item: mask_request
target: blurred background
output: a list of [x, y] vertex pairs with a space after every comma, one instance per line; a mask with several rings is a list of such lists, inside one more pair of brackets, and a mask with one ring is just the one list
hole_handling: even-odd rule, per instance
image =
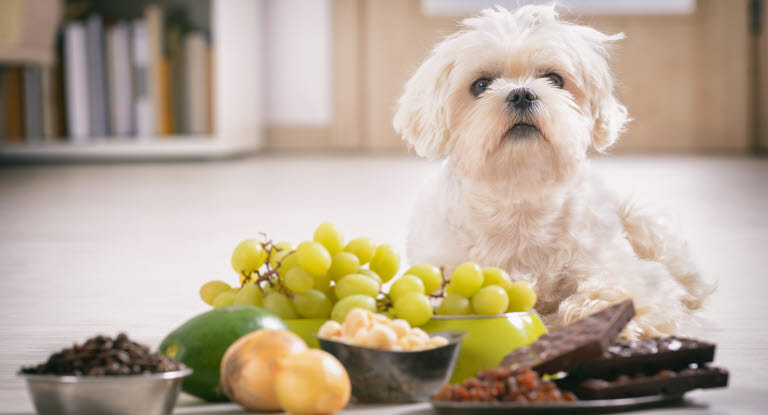
[[[7, 161], [31, 160], [40, 161], [100, 159], [209, 158], [263, 151], [393, 153], [407, 150], [391, 127], [394, 103], [405, 81], [435, 42], [458, 29], [457, 20], [498, 3], [512, 8], [531, 1], [443, 0], [190, 0], [133, 1], [81, 0], [0, 0], [0, 159]], [[763, 0], [573, 0], [560, 2], [566, 16], [609, 33], [624, 32], [627, 37], [616, 50], [614, 60], [620, 95], [635, 120], [614, 153], [757, 153], [768, 144], [768, 41], [761, 27], [766, 13]]]

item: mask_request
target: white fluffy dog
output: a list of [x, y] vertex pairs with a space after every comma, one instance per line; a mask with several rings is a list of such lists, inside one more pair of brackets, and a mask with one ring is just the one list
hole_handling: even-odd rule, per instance
[[463, 20], [463, 29], [438, 44], [404, 87], [394, 120], [394, 128], [422, 157], [447, 157], [441, 171], [425, 188], [416, 204], [408, 239], [409, 262], [428, 262], [453, 267], [468, 259], [486, 266], [499, 266], [533, 283], [538, 296], [537, 310], [551, 328], [579, 319], [612, 303], [630, 297], [634, 299], [637, 315], [624, 332], [624, 337], [639, 338], [677, 333], [688, 316], [714, 289], [702, 281], [688, 256], [685, 244], [658, 218], [620, 200], [589, 175], [588, 149], [601, 152], [614, 143], [628, 120], [627, 111], [614, 95], [614, 82], [607, 62], [609, 46], [624, 35], [606, 35], [591, 28], [559, 20], [553, 6], [525, 6], [513, 12], [500, 8], [484, 10], [479, 16]]

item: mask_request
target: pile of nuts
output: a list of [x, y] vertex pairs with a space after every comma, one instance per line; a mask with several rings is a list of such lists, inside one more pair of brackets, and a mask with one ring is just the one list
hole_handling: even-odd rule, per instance
[[342, 324], [332, 320], [325, 323], [318, 331], [318, 336], [324, 339], [336, 341], [354, 345], [392, 351], [416, 351], [430, 349], [447, 345], [449, 340], [440, 336], [430, 337], [427, 333], [418, 328], [411, 328], [408, 322], [402, 319], [391, 320], [387, 316], [376, 314], [364, 309], [357, 308], [350, 311]]

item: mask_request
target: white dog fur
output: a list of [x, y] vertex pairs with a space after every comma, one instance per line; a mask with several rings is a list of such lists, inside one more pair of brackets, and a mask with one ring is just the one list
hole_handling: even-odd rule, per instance
[[[559, 20], [554, 6], [527, 6], [511, 11], [498, 7], [462, 21], [463, 29], [438, 44], [407, 83], [393, 119], [395, 130], [423, 157], [446, 159], [438, 175], [429, 181], [416, 204], [409, 230], [408, 253], [410, 263], [427, 262], [453, 267], [465, 261], [504, 268], [514, 276], [531, 280], [539, 298], [536, 308], [550, 328], [568, 323], [630, 296], [634, 300], [637, 315], [622, 335], [631, 339], [678, 333], [688, 320], [691, 311], [699, 308], [714, 286], [703, 282], [688, 256], [685, 244], [660, 218], [618, 198], [591, 175], [587, 154], [590, 149], [602, 152], [615, 142], [628, 120], [627, 111], [614, 95], [614, 82], [607, 62], [610, 46], [624, 35], [606, 35], [588, 27]], [[529, 113], [511, 110], [508, 97], [513, 89], [525, 87], [538, 96]], [[472, 84], [480, 78], [488, 78], [489, 86], [475, 97]], [[511, 128], [522, 121], [533, 125], [536, 130]]]

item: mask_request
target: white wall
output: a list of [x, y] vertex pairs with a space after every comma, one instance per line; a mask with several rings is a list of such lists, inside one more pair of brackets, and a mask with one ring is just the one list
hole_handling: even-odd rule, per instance
[[267, 125], [278, 125], [325, 126], [330, 124], [332, 119], [331, 108], [331, 58], [332, 35], [331, 30], [331, 0], [265, 0], [265, 7], [265, 93], [265, 117]]

